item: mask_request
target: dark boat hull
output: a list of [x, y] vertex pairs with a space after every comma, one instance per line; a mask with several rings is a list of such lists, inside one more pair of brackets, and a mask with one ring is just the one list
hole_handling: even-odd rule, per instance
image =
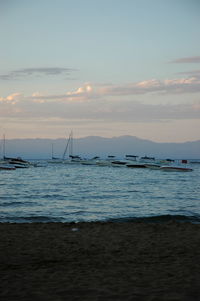
[[147, 167], [143, 164], [127, 164], [126, 166], [130, 168], [145, 168]]

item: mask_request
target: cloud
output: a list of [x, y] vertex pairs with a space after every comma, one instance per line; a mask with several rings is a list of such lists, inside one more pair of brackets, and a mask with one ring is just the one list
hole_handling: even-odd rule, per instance
[[[192, 103], [192, 101], [188, 104], [168, 104], [151, 104], [152, 96], [158, 94], [161, 100], [164, 95], [169, 95], [168, 100], [177, 94], [192, 93], [200, 93], [200, 78], [194, 76], [171, 79], [159, 80], [153, 79], [119, 85], [109, 84], [102, 84], [86, 83], [79, 87], [73, 91], [67, 91], [66, 93], [50, 95], [45, 95], [39, 92], [33, 93], [27, 96], [17, 92], [4, 97], [0, 97], [0, 117], [27, 118], [34, 120], [38, 118], [54, 118], [81, 120], [98, 120], [103, 123], [104, 121], [113, 122], [146, 122], [181, 119], [200, 119], [200, 102]], [[144, 103], [134, 100], [145, 100], [141, 95], [148, 95], [148, 103]]]
[[80, 87], [78, 88], [74, 91], [69, 91], [64, 94], [50, 95], [44, 95], [37, 93], [32, 94], [31, 98], [35, 101], [40, 100], [48, 101], [49, 100], [71, 101], [85, 101], [96, 98], [98, 97], [99, 91], [97, 91], [95, 85], [93, 87], [91, 84], [87, 83]]
[[51, 67], [46, 67], [40, 68], [42, 67], [38, 68], [28, 68], [15, 70], [10, 72], [6, 74], [1, 74], [0, 76], [0, 80], [10, 80], [23, 79], [27, 77], [38, 76], [49, 76], [66, 75], [68, 76], [73, 72], [78, 70], [70, 68]]
[[2, 102], [6, 103], [15, 104], [24, 96], [20, 93], [15, 93], [11, 94], [6, 97], [0, 97], [0, 104], [1, 102], [4, 103]]
[[139, 82], [120, 85], [116, 85], [96, 86], [91, 86], [91, 92], [96, 95], [103, 96], [117, 96], [136, 95], [140, 95], [150, 93], [155, 93], [170, 94], [200, 92], [200, 80], [195, 77], [187, 77], [189, 78], [167, 79], [162, 81], [154, 79]]
[[101, 99], [107, 102], [111, 101], [116, 101], [120, 102], [123, 96], [123, 101], [128, 97], [144, 95], [148, 94], [167, 95], [174, 95], [192, 93], [200, 93], [200, 77], [194, 76], [190, 77], [186, 77], [173, 79], [168, 79], [162, 80], [153, 79], [137, 82], [121, 84], [122, 85], [104, 84], [98, 84], [86, 83], [82, 86], [73, 91], [67, 91], [66, 93], [45, 95], [37, 92], [31, 94], [33, 95], [25, 96], [20, 93], [14, 93], [5, 97], [0, 97], [0, 102], [9, 102], [15, 104], [16, 102], [20, 102], [25, 101], [29, 103], [54, 103], [60, 104], [63, 102], [75, 102], [79, 103], [82, 102], [84, 103], [89, 102], [90, 104], [94, 102], [100, 102]]
[[[3, 118], [7, 117], [21, 120], [26, 119], [35, 120], [39, 118], [43, 119], [54, 118], [59, 118], [62, 120], [95, 120], [101, 123], [108, 122], [160, 122], [169, 120], [200, 119], [200, 100], [189, 104], [156, 104], [142, 103], [138, 101], [134, 101], [131, 99], [124, 99], [121, 101], [115, 101], [103, 98], [96, 101], [81, 102], [73, 101], [43, 101], [45, 102], [39, 101], [35, 102], [32, 99], [16, 93], [8, 96], [0, 104], [0, 118]], [[13, 105], [11, 103], [17, 99], [19, 101]]]
[[194, 76], [199, 78], [200, 76], [200, 68], [199, 70], [195, 70], [187, 71], [178, 72], [177, 74], [183, 74], [189, 76]]
[[195, 56], [194, 57], [190, 57], [180, 58], [172, 61], [169, 63], [200, 63], [200, 56]]
[[107, 97], [116, 97], [114, 98], [125, 96], [144, 95], [149, 93], [164, 94], [173, 94], [196, 93], [200, 93], [200, 79], [196, 76], [192, 76], [192, 77], [172, 79], [167, 79], [162, 81], [154, 79], [138, 82], [125, 84], [121, 85], [103, 84], [104, 85], [87, 83], [73, 91], [69, 91], [64, 94], [50, 95], [33, 94], [31, 97], [34, 101], [40, 100], [46, 101], [50, 100], [71, 101], [92, 101], [96, 99], [101, 99]]

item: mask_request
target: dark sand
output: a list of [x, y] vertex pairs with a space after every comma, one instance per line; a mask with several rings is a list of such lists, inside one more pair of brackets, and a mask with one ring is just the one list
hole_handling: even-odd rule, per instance
[[172, 222], [161, 224], [150, 224], [129, 222], [125, 223], [110, 223], [86, 223], [70, 224], [54, 223], [42, 224], [38, 223], [30, 224], [0, 224], [0, 300], [5, 301], [28, 300], [103, 300], [147, 300], [156, 301], [169, 300], [174, 301], [181, 300], [200, 300], [200, 225]]

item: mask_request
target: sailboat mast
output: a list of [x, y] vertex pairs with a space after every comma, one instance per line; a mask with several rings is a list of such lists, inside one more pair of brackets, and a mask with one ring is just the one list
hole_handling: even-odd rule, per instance
[[3, 136], [3, 157], [5, 160], [6, 147], [5, 134]]
[[71, 136], [70, 140], [71, 144], [70, 142], [69, 156], [70, 154], [72, 157], [73, 153], [73, 131], [71, 131]]
[[72, 136], [72, 130], [71, 132], [68, 139], [67, 144], [66, 146], [63, 154], [63, 159], [62, 157], [63, 161], [67, 152], [69, 146], [69, 155], [72, 155], [70, 154], [71, 150]]
[[53, 142], [52, 145], [52, 160], [54, 156], [54, 151], [53, 146], [54, 148]]

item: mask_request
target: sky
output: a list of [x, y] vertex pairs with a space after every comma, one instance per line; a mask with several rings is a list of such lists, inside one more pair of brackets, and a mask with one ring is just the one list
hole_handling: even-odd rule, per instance
[[200, 0], [194, 0], [64, 0], [0, 0], [0, 136], [6, 135], [7, 139], [20, 138], [60, 138], [67, 137], [72, 129], [76, 138], [90, 136], [115, 137], [113, 136], [130, 135], [158, 142], [177, 142], [194, 141], [200, 138]]

